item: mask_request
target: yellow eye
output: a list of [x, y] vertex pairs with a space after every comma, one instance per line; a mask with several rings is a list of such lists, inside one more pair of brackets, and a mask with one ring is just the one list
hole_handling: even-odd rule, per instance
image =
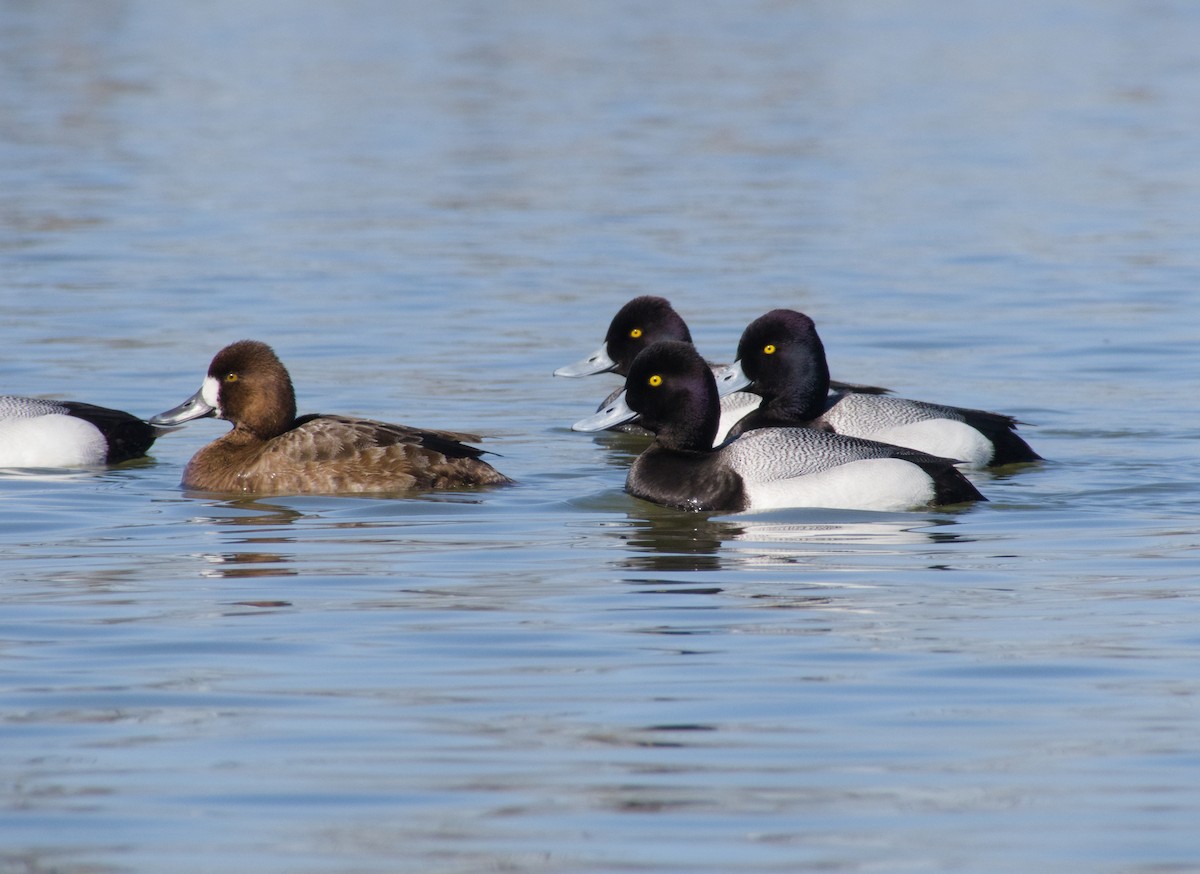
[[236, 372], [228, 372], [224, 377], [225, 382], [234, 382], [238, 381], [239, 377]]
[[653, 387], [659, 387], [663, 382], [662, 376], [655, 374], [650, 376], [648, 380], [648, 384]]
[[776, 351], [776, 346], [773, 344], [767, 344], [763, 349], [764, 354], [769, 355], [773, 355]]
[[635, 328], [630, 331], [630, 337], [634, 339], [640, 338], [643, 334], [643, 330], [639, 328]]

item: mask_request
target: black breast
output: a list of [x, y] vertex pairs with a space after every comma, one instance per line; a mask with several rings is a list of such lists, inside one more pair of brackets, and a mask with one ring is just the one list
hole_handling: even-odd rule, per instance
[[707, 452], [697, 453], [668, 450], [656, 445], [651, 447], [634, 461], [627, 478], [626, 489], [631, 495], [662, 505], [690, 511], [741, 511], [749, 506], [741, 476], [720, 464], [720, 455]]

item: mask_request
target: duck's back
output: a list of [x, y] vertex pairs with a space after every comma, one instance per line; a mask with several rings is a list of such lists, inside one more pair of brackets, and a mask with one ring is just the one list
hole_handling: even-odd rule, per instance
[[759, 508], [778, 506], [818, 506], [868, 509], [902, 509], [930, 503], [939, 505], [986, 499], [954, 466], [951, 460], [917, 450], [806, 428], [766, 428], [747, 432], [721, 449], [727, 464], [740, 472], [752, 507]]
[[41, 416], [56, 414], [68, 415], [68, 409], [64, 402], [31, 397], [0, 395], [0, 419], [11, 419], [34, 418]]
[[419, 429], [338, 415], [310, 415], [298, 418], [293, 428], [265, 442], [238, 428], [200, 450], [184, 470], [183, 486], [204, 491], [290, 494], [382, 493], [506, 483], [511, 481], [479, 458], [485, 452], [462, 441], [480, 439], [475, 435]]
[[766, 481], [810, 475], [858, 460], [896, 456], [897, 448], [862, 440], [838, 439], [829, 433], [811, 428], [782, 427], [759, 429], [747, 432], [725, 446], [721, 451], [729, 464], [745, 474], [750, 474], [756, 479]]
[[811, 424], [816, 427], [826, 427], [836, 432], [909, 447], [940, 456], [958, 459], [979, 467], [1040, 460], [1040, 456], [1015, 432], [1017, 419], [1004, 414], [887, 396], [856, 394], [831, 396], [826, 412]]

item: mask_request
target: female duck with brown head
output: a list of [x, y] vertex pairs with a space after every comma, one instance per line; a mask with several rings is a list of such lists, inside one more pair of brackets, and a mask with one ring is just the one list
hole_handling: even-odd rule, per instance
[[151, 418], [152, 425], [173, 425], [210, 415], [233, 422], [233, 430], [198, 451], [186, 467], [181, 485], [195, 490], [265, 494], [387, 493], [512, 482], [479, 457], [484, 451], [463, 443], [481, 439], [476, 435], [429, 430], [331, 414], [309, 414], [297, 418], [294, 390], [286, 368], [267, 344], [245, 339], [225, 347], [214, 357], [200, 391], [179, 406]]

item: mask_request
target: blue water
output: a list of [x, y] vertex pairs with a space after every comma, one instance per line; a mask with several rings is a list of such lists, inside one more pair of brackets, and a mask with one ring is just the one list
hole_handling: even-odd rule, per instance
[[[191, 395], [218, 347], [245, 336], [270, 341], [291, 369], [302, 408], [480, 432], [517, 487], [391, 500], [307, 496], [224, 502], [178, 489], [186, 459], [228, 425], [207, 419], [161, 439], [149, 460], [102, 472], [0, 472], [0, 872], [816, 872], [1200, 872], [1200, 644], [1197, 303], [1200, 280], [1200, 8], [1189, 2], [644, 3], [34, 3], [0, 0], [0, 392], [81, 399], [151, 415]], [[631, 500], [621, 489], [637, 441], [568, 431], [618, 380], [552, 380], [550, 371], [595, 349], [615, 309], [642, 292], [670, 297], [710, 359], [729, 360], [744, 324], [774, 306], [804, 309], [818, 321], [836, 378], [891, 386], [899, 395], [1010, 412], [1046, 463], [974, 478], [991, 502], [960, 511], [893, 514], [792, 510], [745, 516], [686, 515]]]

